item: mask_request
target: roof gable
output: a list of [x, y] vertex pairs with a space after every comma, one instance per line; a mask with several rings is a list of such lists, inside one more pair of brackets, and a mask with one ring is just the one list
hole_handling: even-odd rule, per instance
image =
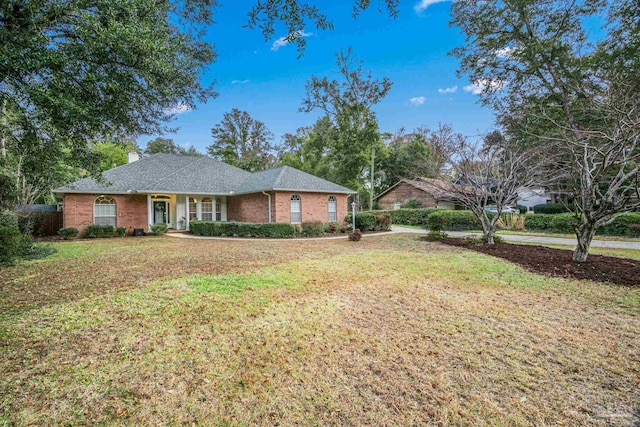
[[374, 201], [391, 191], [399, 185], [405, 183], [432, 196], [438, 200], [448, 200], [451, 198], [443, 196], [443, 190], [451, 187], [455, 184], [442, 180], [429, 178], [419, 178], [415, 179], [402, 179], [381, 193], [374, 197]]
[[353, 193], [353, 191], [336, 184], [288, 166], [252, 173], [240, 169], [210, 157], [196, 157], [166, 154], [156, 154], [131, 163], [103, 172], [104, 182], [99, 182], [93, 178], [85, 178], [54, 190], [57, 193], [73, 192], [78, 193], [129, 193], [133, 192], [148, 193], [212, 194], [241, 194], [272, 190], [310, 191], [344, 193]]

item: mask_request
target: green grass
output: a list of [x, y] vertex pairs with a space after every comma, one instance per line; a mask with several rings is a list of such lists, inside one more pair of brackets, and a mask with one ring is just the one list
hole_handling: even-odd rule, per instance
[[[0, 422], [9, 425], [461, 425], [605, 425], [608, 412], [631, 417], [640, 396], [636, 382], [640, 360], [635, 350], [640, 327], [640, 290], [594, 283], [544, 277], [483, 254], [419, 241], [416, 236], [392, 235], [367, 238], [360, 242], [230, 242], [222, 252], [217, 241], [186, 241], [168, 238], [70, 243], [57, 260], [28, 263], [0, 272], [0, 277], [10, 288], [0, 290], [7, 301], [37, 301], [26, 310], [5, 310], [0, 318]], [[34, 296], [32, 284], [45, 279], [43, 294]], [[76, 290], [69, 275], [86, 270]], [[122, 271], [129, 262], [132, 274]]]

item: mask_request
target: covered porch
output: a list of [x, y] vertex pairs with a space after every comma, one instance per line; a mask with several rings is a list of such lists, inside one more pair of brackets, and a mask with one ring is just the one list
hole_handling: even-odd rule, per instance
[[227, 221], [227, 196], [212, 195], [172, 194], [158, 193], [156, 194], [147, 194], [147, 205], [148, 231], [150, 231], [152, 225], [158, 223], [163, 223], [173, 230], [188, 230], [190, 221], [198, 220], [217, 221]]

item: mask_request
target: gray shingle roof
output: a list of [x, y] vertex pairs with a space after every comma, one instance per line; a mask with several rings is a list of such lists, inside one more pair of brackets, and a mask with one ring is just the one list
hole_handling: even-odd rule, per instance
[[131, 192], [152, 193], [203, 194], [242, 194], [273, 190], [311, 191], [342, 193], [353, 193], [353, 191], [341, 186], [288, 166], [281, 167], [260, 172], [250, 173], [220, 161], [207, 157], [195, 157], [165, 154], [156, 154], [125, 165], [117, 167], [103, 173], [104, 183], [91, 178], [85, 178], [54, 190], [55, 193], [126, 193]]
[[238, 191], [241, 193], [246, 193], [267, 190], [286, 190], [311, 192], [315, 191], [341, 193], [354, 193], [352, 190], [302, 171], [288, 166], [281, 167], [259, 172], [253, 173], [251, 177], [245, 181]]

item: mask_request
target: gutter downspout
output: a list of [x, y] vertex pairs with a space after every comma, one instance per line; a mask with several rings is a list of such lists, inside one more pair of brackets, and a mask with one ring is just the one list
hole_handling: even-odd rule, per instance
[[262, 191], [262, 194], [266, 195], [268, 198], [268, 223], [271, 223], [272, 221], [272, 212], [271, 199], [271, 195], [268, 193], [264, 191]]

